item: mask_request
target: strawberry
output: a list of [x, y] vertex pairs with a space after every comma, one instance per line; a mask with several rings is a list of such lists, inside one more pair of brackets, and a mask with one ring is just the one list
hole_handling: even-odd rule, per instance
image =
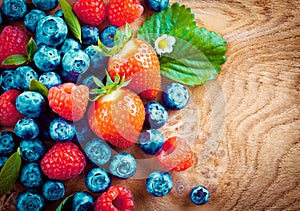
[[158, 153], [157, 158], [159, 162], [162, 166], [163, 167], [169, 170], [177, 171], [178, 172], [183, 171], [187, 169], [193, 165], [194, 159], [194, 154], [188, 144], [182, 138], [176, 137], [172, 137], [168, 139], [167, 139], [164, 144], [162, 150]]
[[42, 159], [40, 164], [41, 168], [45, 175], [49, 177], [50, 179], [65, 180], [74, 178], [80, 174], [86, 166], [86, 162], [84, 154], [79, 149], [74, 143], [70, 142], [66, 142], [62, 143], [57, 143], [46, 153]]
[[133, 196], [130, 190], [125, 187], [121, 186], [112, 186], [97, 199], [95, 207], [95, 211], [133, 211], [134, 209], [134, 203]]
[[0, 67], [7, 68], [14, 68], [17, 66], [13, 65], [3, 65], [1, 64], [7, 57], [12, 55], [19, 54], [26, 55], [26, 46], [29, 39], [29, 38], [24, 31], [20, 28], [16, 26], [5, 26], [0, 36], [0, 44], [1, 42], [0, 49]]
[[117, 74], [116, 79], [113, 83], [107, 73], [108, 78], [106, 86], [100, 83], [100, 81], [94, 81], [102, 88], [93, 90], [90, 93], [99, 93], [99, 95], [89, 108], [88, 113], [89, 124], [92, 131], [98, 136], [104, 140], [109, 142], [116, 147], [125, 148], [131, 147], [134, 143], [134, 142], [138, 137], [143, 125], [145, 117], [145, 112], [143, 103], [139, 96], [124, 87], [129, 83], [124, 81], [124, 76], [119, 84], [120, 77]]
[[64, 83], [64, 84], [50, 88], [48, 96], [49, 105], [55, 113], [59, 114], [62, 117], [68, 120], [72, 120], [76, 121], [81, 119], [83, 117], [87, 107], [89, 96], [89, 89], [87, 86], [83, 85], [79, 85], [79, 86], [73, 83]]
[[14, 127], [18, 120], [19, 120], [25, 116], [19, 112], [16, 108], [16, 99], [21, 93], [20, 91], [14, 90], [10, 89], [12, 90], [8, 90], [1, 95], [0, 98], [0, 124], [1, 126]]
[[78, 0], [73, 6], [73, 10], [78, 18], [79, 19], [83, 22], [90, 25], [97, 25], [101, 24], [104, 20], [106, 16], [106, 8], [103, 0]]
[[122, 26], [126, 24], [127, 23], [125, 22], [130, 23], [134, 22], [137, 18], [141, 16], [144, 10], [143, 6], [140, 4], [139, 0], [110, 0], [108, 6], [107, 12], [108, 14], [108, 18], [112, 25], [118, 26]]

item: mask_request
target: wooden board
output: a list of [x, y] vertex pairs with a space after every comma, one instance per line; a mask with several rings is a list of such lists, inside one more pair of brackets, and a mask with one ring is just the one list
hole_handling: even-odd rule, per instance
[[[300, 210], [300, 98], [299, 94], [300, 84], [300, 5], [298, 0], [284, 1], [280, 0], [262, 1], [214, 0], [216, 1], [178, 0], [182, 4], [191, 7], [199, 24], [223, 36], [228, 43], [227, 59], [217, 80], [208, 83], [192, 90], [199, 116], [199, 136], [194, 149], [197, 156], [196, 164], [188, 171], [181, 173], [172, 173], [174, 181], [174, 188], [167, 197], [155, 198], [145, 192], [145, 180], [135, 180], [131, 179], [123, 181], [114, 180], [115, 183], [124, 184], [134, 192], [136, 204], [136, 210], [264, 210]], [[211, 199], [209, 203], [203, 206], [193, 206], [188, 197], [189, 192], [194, 185], [205, 185], [211, 192]], [[68, 182], [68, 194], [77, 191], [84, 189], [81, 177]], [[11, 210], [11, 204], [17, 192], [11, 194], [1, 199], [0, 210]], [[138, 27], [150, 12], [146, 12], [133, 26]], [[53, 211], [57, 203], [47, 209]]]

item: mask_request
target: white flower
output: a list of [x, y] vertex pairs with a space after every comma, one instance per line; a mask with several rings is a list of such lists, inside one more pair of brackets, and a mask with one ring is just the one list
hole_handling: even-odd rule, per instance
[[160, 55], [166, 53], [171, 53], [173, 50], [173, 45], [175, 44], [176, 40], [174, 37], [170, 36], [166, 35], [168, 34], [163, 34], [162, 36], [156, 39], [155, 44], [155, 49], [157, 53], [158, 54]]

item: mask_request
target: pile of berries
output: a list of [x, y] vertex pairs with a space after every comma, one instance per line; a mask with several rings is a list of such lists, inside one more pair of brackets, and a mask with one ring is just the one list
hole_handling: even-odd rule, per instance
[[[191, 167], [194, 161], [194, 152], [182, 137], [174, 136], [166, 140], [160, 130], [168, 120], [168, 110], [179, 110], [185, 108], [189, 101], [189, 90], [183, 85], [172, 81], [160, 92], [162, 82], [158, 57], [152, 46], [142, 39], [127, 37], [126, 42], [114, 43], [114, 37], [124, 24], [133, 22], [143, 13], [144, 8], [138, 0], [110, 0], [108, 6], [101, 0], [78, 0], [72, 7], [81, 24], [82, 44], [72, 37], [64, 16], [61, 10], [55, 10], [59, 5], [59, 0], [33, 0], [31, 5], [27, 5], [25, 0], [12, 1], [4, 0], [1, 7], [0, 24], [5, 22], [0, 38], [0, 87], [1, 91], [0, 102], [0, 169], [11, 155], [19, 146], [22, 163], [19, 180], [26, 189], [17, 196], [16, 203], [16, 210], [41, 210], [50, 202], [64, 199], [66, 191], [64, 181], [72, 179], [85, 172], [85, 183], [87, 190], [75, 193], [70, 200], [72, 210], [134, 210], [133, 194], [125, 187], [112, 184], [112, 177], [119, 179], [127, 179], [134, 176], [138, 168], [135, 156], [121, 151], [137, 144], [143, 152], [149, 156], [154, 156], [165, 171], [154, 171], [146, 179], [146, 190], [154, 196], [161, 197], [167, 195], [172, 190], [172, 179], [168, 171], [183, 171]], [[30, 37], [34, 38], [37, 48], [31, 60], [21, 66], [16, 63], [7, 65], [2, 63], [10, 56], [18, 55], [22, 58], [29, 57], [28, 42]], [[209, 193], [205, 187], [197, 186], [191, 192], [191, 201], [196, 204], [205, 204], [209, 199]], [[168, 6], [168, 0], [157, 1], [148, 0], [146, 4], [152, 11], [160, 11]], [[94, 49], [99, 39], [106, 47], [103, 54]], [[107, 18], [111, 24], [99, 32], [99, 26]], [[11, 23], [16, 20], [22, 20], [25, 30]], [[123, 45], [119, 52], [109, 51], [117, 44]], [[91, 193], [99, 194], [96, 200]], [[33, 84], [38, 84], [38, 88], [33, 88]], [[12, 128], [13, 132], [4, 128]]]

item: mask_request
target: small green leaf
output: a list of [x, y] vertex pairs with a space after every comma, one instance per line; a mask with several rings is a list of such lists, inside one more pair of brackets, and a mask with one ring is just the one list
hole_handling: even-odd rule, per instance
[[31, 61], [33, 60], [33, 57], [36, 52], [38, 47], [37, 46], [33, 38], [31, 37], [29, 41], [26, 46], [26, 49], [28, 60]]
[[101, 88], [101, 87], [105, 86], [104, 85], [101, 80], [94, 76], [92, 76], [93, 80], [97, 86]]
[[48, 95], [48, 91], [49, 92], [46, 86], [37, 80], [36, 79], [32, 79], [30, 82], [29, 90], [31, 91], [35, 91], [40, 93], [41, 94], [47, 99]]
[[12, 55], [6, 58], [2, 63], [2, 65], [21, 65], [27, 62], [28, 60], [26, 56], [22, 54], [14, 54], [16, 55]]
[[20, 149], [18, 148], [17, 152], [16, 152], [10, 156], [1, 170], [0, 175], [0, 197], [1, 197], [10, 190], [12, 189], [19, 175], [19, 173], [21, 166], [21, 162]]
[[64, 16], [66, 22], [70, 30], [75, 37], [82, 43], [81, 34], [81, 27], [77, 17], [76, 16], [73, 11], [72, 8], [69, 3], [65, 0], [60, 0], [61, 9], [62, 9]]
[[73, 197], [75, 195], [73, 194], [70, 195], [63, 200], [56, 209], [56, 211], [62, 211], [64, 206], [67, 202], [67, 201]]

